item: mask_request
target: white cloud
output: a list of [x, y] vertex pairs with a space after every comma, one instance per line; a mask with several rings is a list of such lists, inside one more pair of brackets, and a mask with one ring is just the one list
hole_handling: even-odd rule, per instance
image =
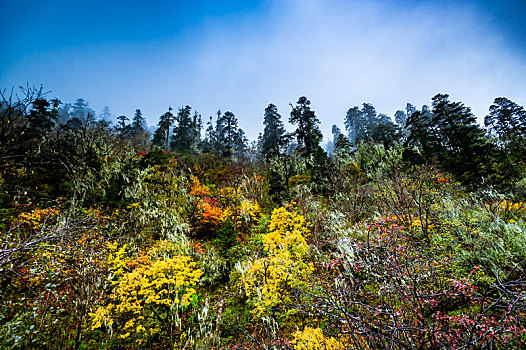
[[241, 118], [241, 124], [253, 139], [262, 128], [261, 123], [264, 108], [270, 101], [277, 105], [286, 120], [290, 111], [289, 102], [294, 103], [299, 96], [304, 95], [311, 99], [313, 106], [322, 122], [324, 134], [328, 137], [332, 123], [341, 125], [347, 108], [369, 101], [380, 111], [392, 115], [408, 101], [418, 105], [429, 104], [432, 96], [439, 92], [449, 93], [452, 99], [462, 101], [472, 108], [479, 117], [483, 117], [494, 98], [502, 95], [518, 98], [526, 93], [525, 68], [520, 59], [504, 47], [498, 33], [492, 32], [475, 8], [468, 6], [441, 6], [430, 4], [402, 8], [391, 5], [387, 2], [353, 2], [303, 1], [276, 2], [263, 19], [255, 18], [259, 25], [255, 29], [250, 18], [228, 23], [217, 21], [203, 36], [217, 40], [206, 40], [201, 49], [205, 54], [190, 74], [196, 77], [194, 88], [201, 87], [217, 107], [230, 108]]

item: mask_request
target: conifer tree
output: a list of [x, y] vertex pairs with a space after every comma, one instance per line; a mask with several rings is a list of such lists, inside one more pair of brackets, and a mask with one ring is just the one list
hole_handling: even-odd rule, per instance
[[276, 106], [270, 103], [265, 110], [264, 118], [263, 122], [265, 126], [263, 134], [261, 140], [261, 148], [263, 157], [267, 159], [280, 153], [280, 149], [283, 144], [283, 137], [285, 130], [283, 123], [281, 120], [281, 115], [279, 114]]
[[205, 138], [200, 144], [201, 151], [205, 153], [212, 153], [214, 150], [217, 143], [217, 136], [216, 132], [214, 128], [213, 119], [211, 115], [210, 118], [208, 122], [207, 123], [207, 127], [205, 131]]
[[238, 119], [232, 112], [228, 111], [223, 114], [219, 111], [217, 112], [218, 117], [216, 121], [215, 136], [216, 134], [216, 149], [223, 157], [232, 157], [234, 154], [239, 155], [243, 153], [246, 149], [246, 143], [247, 141], [244, 133], [238, 126]]
[[298, 146], [303, 156], [307, 158], [311, 156], [319, 145], [322, 138], [322, 134], [319, 128], [320, 122], [313, 111], [309, 108], [311, 103], [306, 97], [300, 97], [295, 107], [294, 105], [290, 114], [289, 122], [294, 125], [297, 125], [297, 129], [294, 133], [298, 142]]
[[128, 125], [129, 118], [124, 115], [120, 115], [122, 116], [117, 117], [118, 122], [116, 126], [115, 125], [115, 129], [121, 137], [127, 138], [130, 136], [131, 132], [131, 127], [129, 123]]
[[357, 144], [358, 142], [366, 140], [367, 136], [367, 122], [363, 115], [362, 111], [360, 111], [359, 107], [355, 106], [348, 110], [345, 119], [344, 123], [349, 136], [349, 139], [352, 144]]
[[136, 109], [131, 125], [131, 132], [133, 136], [142, 134], [142, 133], [146, 132], [146, 121], [144, 117], [143, 118], [142, 113], [140, 109]]
[[192, 141], [192, 133], [193, 135], [192, 126], [191, 111], [191, 107], [187, 105], [187, 106], [180, 108], [175, 119], [175, 125], [173, 129], [173, 134], [171, 138], [170, 148], [175, 151], [181, 153], [186, 152], [190, 149]]
[[174, 120], [174, 116], [172, 112], [173, 108], [169, 107], [168, 112], [164, 113], [160, 118], [158, 125], [158, 127], [155, 132], [153, 137], [152, 144], [161, 148], [168, 149], [168, 145], [170, 133], [170, 128]]
[[489, 108], [490, 113], [485, 118], [484, 122], [491, 135], [498, 137], [500, 147], [505, 148], [515, 148], [525, 146], [526, 136], [526, 112], [523, 107], [508, 99], [503, 97], [500, 97], [495, 99], [493, 104]]

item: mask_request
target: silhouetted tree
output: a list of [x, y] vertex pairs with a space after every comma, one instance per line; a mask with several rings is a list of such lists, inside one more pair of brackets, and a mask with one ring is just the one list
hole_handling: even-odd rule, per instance
[[508, 99], [503, 97], [500, 97], [495, 99], [493, 104], [489, 108], [490, 113], [485, 118], [484, 122], [491, 135], [498, 137], [500, 146], [504, 148], [512, 147], [513, 148], [523, 148], [526, 136], [526, 112], [523, 107]]
[[127, 138], [130, 137], [132, 129], [129, 123], [128, 124], [129, 119], [127, 116], [123, 115], [117, 117], [118, 121], [116, 127], [115, 125], [115, 129], [119, 135], [123, 138]]
[[43, 98], [39, 98], [33, 102], [32, 107], [26, 119], [26, 131], [23, 136], [28, 140], [36, 140], [45, 138], [55, 125], [55, 122], [58, 117], [58, 109], [61, 103], [57, 98], [50, 101]]
[[174, 116], [172, 112], [172, 108], [169, 106], [168, 112], [164, 113], [160, 118], [158, 123], [158, 127], [155, 132], [153, 137], [152, 144], [161, 148], [168, 149], [168, 145], [170, 134], [170, 128], [174, 121]]
[[298, 125], [294, 133], [298, 142], [298, 146], [303, 156], [307, 158], [314, 152], [319, 145], [322, 138], [322, 134], [319, 128], [320, 122], [313, 111], [309, 108], [311, 103], [306, 97], [300, 97], [295, 107], [291, 105], [292, 106], [292, 110], [290, 114], [289, 122], [294, 125]]
[[218, 117], [216, 121], [216, 125], [215, 132], [217, 140], [216, 144], [216, 148], [223, 157], [232, 157], [234, 154], [239, 155], [243, 153], [246, 148], [246, 138], [243, 131], [238, 128], [238, 121], [236, 117], [233, 113], [228, 111], [222, 114], [218, 110]]
[[94, 123], [96, 114], [88, 105], [88, 102], [81, 98], [79, 98], [71, 107], [72, 109], [70, 115], [71, 119], [77, 119], [73, 121], [67, 123], [71, 126], [81, 125], [81, 127], [88, 127]]
[[145, 118], [142, 115], [142, 113], [140, 109], [136, 109], [135, 112], [131, 125], [131, 130], [132, 136], [138, 135], [143, 133], [146, 132], [146, 128], [147, 126]]
[[285, 129], [282, 121], [281, 120], [281, 115], [279, 114], [276, 106], [272, 104], [269, 104], [265, 111], [263, 124], [265, 125], [264, 131], [261, 140], [261, 144], [262, 154], [265, 159], [267, 159], [280, 153], [281, 146], [283, 145], [283, 136], [285, 133]]
[[173, 134], [171, 138], [170, 148], [176, 152], [183, 153], [189, 151], [192, 143], [193, 132], [192, 130], [191, 107], [187, 105], [187, 106], [180, 108], [175, 119], [175, 125], [173, 129]]

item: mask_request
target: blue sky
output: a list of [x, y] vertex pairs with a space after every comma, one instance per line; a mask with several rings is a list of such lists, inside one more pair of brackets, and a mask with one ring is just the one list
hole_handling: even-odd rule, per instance
[[108, 105], [115, 117], [123, 114], [131, 117], [136, 108], [140, 108], [150, 124], [156, 124], [160, 115], [170, 106], [176, 108], [187, 104], [198, 110], [205, 120], [219, 109], [235, 113], [250, 139], [255, 139], [263, 129], [262, 120], [265, 107], [270, 103], [276, 104], [284, 119], [289, 119], [290, 105], [303, 95], [307, 96], [321, 121], [323, 134], [329, 137], [332, 124], [342, 125], [347, 108], [366, 102], [372, 103], [378, 111], [390, 115], [410, 102], [420, 107], [438, 92], [446, 93], [470, 106], [481, 121], [495, 97], [505, 96], [522, 105], [526, 104], [526, 2], [503, 1], [496, 3], [485, 1], [354, 1], [332, 0], [234, 1], [52, 1], [0, 0], [0, 89], [29, 84], [40, 85], [64, 102], [72, 102], [82, 96], [97, 113]]

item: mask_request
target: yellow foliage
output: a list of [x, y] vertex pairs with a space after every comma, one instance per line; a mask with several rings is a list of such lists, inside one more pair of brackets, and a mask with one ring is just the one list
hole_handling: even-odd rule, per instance
[[322, 330], [319, 328], [305, 327], [304, 331], [298, 331], [292, 334], [294, 338], [292, 342], [294, 346], [294, 350], [342, 350], [363, 349], [367, 349], [369, 348], [362, 337], [356, 335], [352, 338], [349, 336], [338, 338], [324, 336]]
[[241, 204], [241, 211], [243, 214], [247, 214], [251, 221], [258, 221], [261, 216], [261, 208], [259, 204], [256, 200], [243, 200]]
[[135, 202], [136, 203], [133, 203], [127, 206], [128, 209], [141, 209], [141, 208], [140, 204]]
[[230, 206], [226, 208], [223, 212], [223, 216], [222, 221], [225, 221], [229, 219], [233, 222], [238, 230], [241, 230], [248, 225], [258, 222], [261, 217], [261, 208], [259, 204], [256, 200], [249, 200], [243, 199], [238, 209]]
[[91, 329], [93, 330], [99, 328], [103, 326], [107, 327], [111, 327], [114, 321], [111, 317], [111, 314], [114, 308], [114, 305], [110, 303], [105, 307], [99, 307], [94, 313], [90, 313], [91, 321]]
[[526, 202], [515, 202], [505, 200], [492, 203], [487, 203], [484, 205], [487, 210], [493, 213], [499, 214], [504, 220], [504, 221], [512, 223], [525, 218], [526, 214]]
[[302, 259], [308, 248], [305, 238], [310, 235], [310, 231], [307, 226], [307, 223], [304, 217], [294, 211], [292, 205], [279, 208], [273, 210], [269, 227], [270, 232], [262, 237], [262, 241], [265, 248], [269, 253], [280, 250], [287, 251], [298, 259]]
[[303, 286], [308, 276], [314, 269], [312, 264], [304, 262], [304, 257], [308, 247], [304, 236], [308, 236], [310, 232], [304, 218], [289, 205], [273, 211], [269, 228], [269, 232], [261, 237], [268, 256], [257, 260], [250, 266], [244, 277], [244, 286], [246, 295], [253, 307], [252, 313], [259, 317], [266, 313], [274, 306], [283, 302], [289, 302], [291, 289]]
[[226, 207], [232, 205], [236, 205], [240, 202], [242, 192], [240, 187], [232, 187], [228, 186], [222, 188], [217, 191], [217, 198], [220, 204], [224, 207]]
[[36, 208], [30, 212], [24, 213], [19, 214], [15, 219], [15, 224], [25, 224], [29, 226], [34, 229], [38, 229], [42, 227], [42, 226], [48, 218], [58, 215], [59, 210], [54, 208], [40, 209]]
[[[111, 303], [98, 309], [95, 313], [90, 314], [92, 319], [90, 328], [95, 329], [104, 325], [109, 327], [118, 319], [126, 322], [124, 326], [118, 330], [122, 333], [119, 337], [126, 338], [131, 334], [135, 334], [134, 338], [144, 339], [166, 328], [165, 321], [173, 319], [173, 313], [188, 307], [193, 299], [197, 294], [195, 288], [202, 273], [190, 256], [184, 256], [173, 254], [172, 244], [168, 241], [163, 241], [145, 254], [140, 255], [135, 259], [127, 262], [127, 266], [134, 266], [133, 270], [126, 272], [120, 269], [123, 263], [122, 257], [124, 249], [120, 249], [113, 255], [110, 265], [123, 273], [116, 282], [111, 298]], [[175, 329], [174, 325], [170, 325], [169, 329]]]
[[[108, 242], [107, 244], [108, 250], [109, 248], [108, 262], [110, 266], [110, 270], [113, 275], [114, 279], [118, 279], [123, 276], [127, 268], [127, 264], [131, 259], [126, 256], [126, 252], [127, 244], [123, 245], [121, 248], [117, 249], [118, 245], [117, 242], [111, 243], [113, 242]], [[117, 283], [116, 281], [112, 281], [113, 284]]]
[[150, 197], [150, 200], [155, 200], [163, 203], [169, 207], [177, 205], [181, 193], [180, 189], [182, 178], [180, 175], [177, 165], [177, 160], [171, 157], [164, 166], [159, 165], [155, 165], [147, 176], [145, 185], [142, 191], [142, 195]]
[[502, 212], [517, 211], [523, 213], [521, 214], [526, 214], [526, 204], [525, 202], [521, 202], [501, 201], [498, 206], [498, 210]]
[[317, 328], [306, 327], [303, 331], [298, 331], [293, 333], [294, 339], [292, 342], [295, 350], [344, 350], [343, 344], [341, 344], [337, 339], [330, 337], [326, 338], [323, 334], [321, 329]]

